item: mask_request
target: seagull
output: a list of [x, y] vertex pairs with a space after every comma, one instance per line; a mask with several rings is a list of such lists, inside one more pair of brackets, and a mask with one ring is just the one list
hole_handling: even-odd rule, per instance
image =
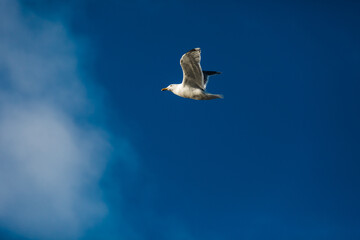
[[209, 100], [219, 98], [223, 98], [223, 96], [218, 94], [212, 94], [205, 92], [206, 86], [208, 81], [208, 77], [212, 75], [220, 74], [220, 72], [212, 71], [203, 71], [200, 65], [201, 55], [201, 48], [194, 48], [183, 55], [180, 61], [181, 66], [183, 71], [183, 80], [181, 84], [171, 84], [167, 87], [160, 90], [163, 91], [170, 91], [176, 95], [181, 97], [193, 99], [198, 100]]

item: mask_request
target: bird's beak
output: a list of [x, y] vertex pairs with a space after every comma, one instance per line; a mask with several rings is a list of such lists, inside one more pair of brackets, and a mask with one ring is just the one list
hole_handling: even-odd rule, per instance
[[161, 91], [167, 91], [169, 89], [167, 88], [162, 88]]

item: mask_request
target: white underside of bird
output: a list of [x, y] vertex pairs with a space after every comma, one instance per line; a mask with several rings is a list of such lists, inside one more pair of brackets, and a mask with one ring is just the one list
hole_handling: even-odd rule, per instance
[[198, 100], [209, 100], [218, 98], [222, 98], [222, 96], [218, 94], [214, 94], [206, 93], [204, 90], [197, 88], [181, 84], [172, 84], [171, 90], [170, 91], [177, 95], [181, 97], [193, 99]]
[[167, 87], [162, 89], [162, 91], [170, 91], [177, 95], [181, 97], [193, 99], [198, 100], [209, 100], [219, 98], [223, 98], [223, 96], [218, 94], [210, 94], [205, 91], [208, 79], [209, 76], [213, 75], [220, 74], [220, 72], [210, 71], [202, 71], [200, 63], [201, 56], [200, 55], [201, 51], [200, 48], [196, 48], [189, 51], [183, 55], [180, 61], [181, 66], [183, 71], [183, 80], [181, 84], [171, 84]]

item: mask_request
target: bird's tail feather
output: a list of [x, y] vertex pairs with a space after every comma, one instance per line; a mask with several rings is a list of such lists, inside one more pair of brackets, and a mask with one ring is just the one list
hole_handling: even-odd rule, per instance
[[223, 99], [224, 98], [223, 95], [219, 94], [208, 94], [210, 93], [206, 94], [206, 97], [202, 100], [210, 100], [219, 98]]

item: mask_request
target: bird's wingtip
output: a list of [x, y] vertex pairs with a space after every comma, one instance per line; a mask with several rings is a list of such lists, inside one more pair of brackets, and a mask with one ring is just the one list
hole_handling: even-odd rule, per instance
[[199, 48], [195, 48], [188, 51], [190, 52], [197, 51], [201, 51], [201, 49]]

